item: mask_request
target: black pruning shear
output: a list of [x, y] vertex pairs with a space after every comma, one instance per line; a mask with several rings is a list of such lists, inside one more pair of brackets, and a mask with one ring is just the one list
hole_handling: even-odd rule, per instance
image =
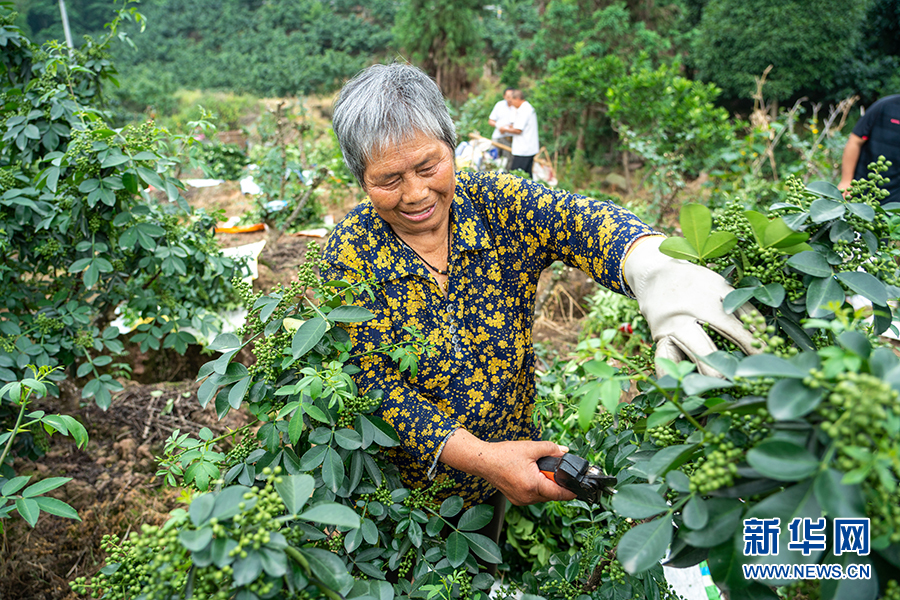
[[603, 495], [612, 495], [617, 479], [604, 474], [600, 467], [591, 464], [586, 460], [569, 452], [560, 457], [554, 457], [548, 456], [540, 458], [537, 462], [538, 467], [544, 475], [558, 485], [576, 494], [578, 498], [589, 503], [599, 504]]

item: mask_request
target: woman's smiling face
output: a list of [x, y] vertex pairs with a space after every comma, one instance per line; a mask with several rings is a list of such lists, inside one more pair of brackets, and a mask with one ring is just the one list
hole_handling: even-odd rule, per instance
[[367, 165], [364, 176], [365, 189], [377, 212], [402, 237], [439, 232], [448, 220], [455, 189], [455, 177], [453, 155], [445, 143], [421, 133], [392, 148], [387, 148], [374, 155]]

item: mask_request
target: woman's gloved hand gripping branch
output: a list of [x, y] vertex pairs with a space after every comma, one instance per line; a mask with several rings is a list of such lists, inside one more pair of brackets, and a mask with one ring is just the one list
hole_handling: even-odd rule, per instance
[[656, 356], [678, 362], [686, 359], [696, 363], [699, 373], [707, 375], [717, 375], [716, 371], [698, 359], [718, 350], [701, 325], [706, 322], [713, 330], [734, 343], [746, 354], [754, 354], [760, 351], [753, 347], [754, 337], [745, 329], [739, 317], [750, 312], [749, 304], [740, 308], [731, 315], [724, 313], [723, 302], [725, 296], [733, 289], [721, 276], [709, 269], [664, 254], [658, 249], [664, 238], [660, 236], [649, 236], [636, 240], [623, 262], [623, 273], [651, 330], [653, 339], [657, 344]]

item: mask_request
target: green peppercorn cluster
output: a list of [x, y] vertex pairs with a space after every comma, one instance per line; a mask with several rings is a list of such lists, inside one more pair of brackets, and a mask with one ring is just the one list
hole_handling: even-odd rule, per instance
[[390, 490], [383, 484], [372, 493], [362, 494], [357, 505], [361, 507], [373, 501], [378, 502], [385, 506], [389, 506], [393, 504]]
[[713, 450], [697, 461], [695, 470], [690, 476], [690, 491], [702, 494], [706, 494], [715, 490], [732, 485], [737, 471], [736, 460], [743, 455], [743, 450], [731, 442], [725, 440], [725, 433], [710, 437], [710, 442], [718, 445]]
[[10, 353], [14, 352], [16, 349], [15, 341], [16, 343], [16, 337], [9, 335], [0, 335], [0, 346], [5, 352]]
[[253, 434], [246, 435], [226, 453], [224, 461], [228, 468], [245, 461], [252, 451], [259, 448], [258, 441]]
[[0, 168], [0, 194], [1, 194], [11, 189], [15, 189], [21, 185], [19, 181], [15, 178], [16, 172], [10, 168]]
[[88, 225], [91, 232], [95, 233], [100, 230], [103, 224], [103, 219], [99, 215], [95, 213], [89, 218]]
[[900, 584], [896, 579], [892, 579], [887, 582], [884, 594], [882, 597], [885, 600], [900, 600]]
[[443, 492], [453, 487], [454, 483], [449, 477], [438, 477], [427, 487], [412, 489], [410, 495], [403, 501], [403, 505], [407, 507], [411, 510], [422, 509], [438, 509], [443, 499]]
[[[179, 532], [189, 532], [193, 529], [187, 513], [176, 514], [164, 527], [143, 525], [140, 533], [132, 533], [131, 538], [120, 543], [117, 536], [105, 536], [101, 548], [108, 553], [107, 564], [119, 566], [112, 574], [100, 573], [90, 579], [79, 577], [71, 585], [75, 592], [109, 600], [128, 600], [139, 597], [149, 600], [168, 600], [183, 594], [190, 576], [195, 597], [211, 600], [229, 600], [236, 593], [232, 579], [233, 569], [231, 565], [221, 567], [211, 564], [202, 567], [193, 562], [190, 552], [181, 544]], [[265, 468], [266, 482], [262, 488], [250, 488], [238, 506], [240, 512], [229, 519], [221, 521], [213, 517], [204, 526], [211, 528], [215, 539], [232, 540], [236, 543], [227, 556], [236, 560], [248, 558], [250, 551], [258, 551], [272, 541], [272, 535], [282, 527], [278, 520], [285, 508], [273, 485], [281, 482], [280, 468], [271, 469]], [[277, 581], [260, 574], [255, 580], [244, 585], [243, 589], [258, 597], [270, 597]]]
[[666, 447], [683, 443], [684, 437], [675, 430], [672, 426], [661, 425], [648, 430], [648, 434], [655, 445], [660, 448]]
[[355, 397], [343, 400], [343, 410], [340, 415], [337, 423], [338, 427], [351, 428], [355, 420], [357, 414], [370, 412], [380, 405], [381, 400], [370, 396], [357, 396]]
[[[891, 431], [891, 424], [900, 414], [900, 394], [884, 381], [870, 374], [849, 372], [836, 375], [831, 392], [817, 409], [822, 418], [821, 429], [835, 441], [837, 450], [836, 463], [841, 472], [849, 472], [858, 469], [868, 469], [873, 457], [881, 457], [882, 471], [890, 474], [890, 478], [897, 479], [900, 471], [896, 465], [896, 441], [895, 432]], [[893, 486], [886, 486], [884, 477], [878, 474], [878, 469], [871, 469], [867, 478], [868, 507], [873, 537], [888, 535], [892, 543], [900, 543], [900, 492]], [[815, 371], [810, 374], [811, 383], [819, 383], [823, 377], [821, 372]]]
[[[38, 313], [34, 318], [34, 325], [38, 330], [42, 336], [48, 336], [63, 329], [65, 326], [61, 319], [49, 317], [46, 313]], [[91, 345], [94, 343], [91, 340]]]
[[76, 334], [74, 341], [75, 345], [82, 348], [86, 350], [92, 348], [94, 344], [94, 340], [91, 331], [87, 330], [79, 330]]
[[51, 257], [60, 253], [62, 249], [61, 243], [56, 238], [50, 238], [35, 249], [35, 253], [44, 257]]
[[785, 600], [818, 600], [821, 598], [820, 587], [820, 582], [817, 580], [797, 580], [788, 585], [779, 589], [779, 596]]
[[626, 404], [620, 407], [617, 415], [616, 432], [620, 433], [628, 429], [632, 428], [635, 422], [644, 416], [641, 410], [632, 404]]
[[583, 593], [580, 587], [562, 579], [553, 578], [542, 582], [540, 586], [540, 595], [552, 600], [560, 599], [569, 600], [574, 600]]
[[768, 435], [771, 423], [774, 423], [774, 419], [765, 408], [759, 408], [755, 414], [734, 414], [729, 411], [725, 411], [721, 414], [732, 418], [732, 429], [738, 430], [745, 434], [752, 443], [762, 440]]
[[804, 289], [801, 276], [787, 272], [785, 268], [789, 257], [780, 249], [760, 246], [755, 237], [750, 223], [745, 214], [743, 206], [737, 201], [732, 201], [713, 215], [717, 230], [733, 233], [740, 240], [731, 252], [710, 262], [711, 267], [720, 272], [735, 262], [739, 262], [743, 275], [757, 278], [765, 284], [772, 283], [779, 283], [784, 287], [788, 297], [793, 300], [798, 300], [803, 297]]

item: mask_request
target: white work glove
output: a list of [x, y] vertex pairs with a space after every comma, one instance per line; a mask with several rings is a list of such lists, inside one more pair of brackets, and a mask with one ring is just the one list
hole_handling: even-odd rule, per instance
[[761, 351], [753, 347], [754, 337], [744, 327], [739, 317], [750, 312], [753, 308], [748, 304], [729, 315], [723, 310], [723, 299], [733, 288], [717, 273], [684, 260], [671, 258], [658, 250], [664, 237], [650, 237], [638, 240], [622, 266], [625, 279], [635, 296], [657, 344], [656, 358], [665, 358], [678, 362], [687, 359], [695, 363], [701, 374], [717, 376], [717, 371], [697, 359], [718, 350], [700, 324], [708, 323], [710, 327], [727, 339], [733, 342], [746, 354], [754, 354]]

